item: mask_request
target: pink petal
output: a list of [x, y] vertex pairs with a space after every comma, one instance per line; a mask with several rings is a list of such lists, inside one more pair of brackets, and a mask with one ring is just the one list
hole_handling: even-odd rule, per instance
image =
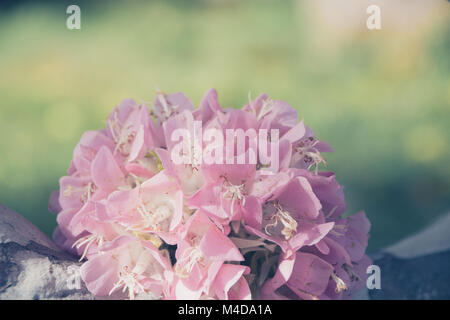
[[[216, 277], [212, 285], [212, 288], [215, 292], [218, 298], [222, 300], [227, 300], [233, 295], [230, 291], [232, 287], [236, 285], [241, 280], [244, 273], [249, 273], [249, 268], [245, 266], [229, 264], [224, 264], [221, 268]], [[250, 294], [249, 289], [247, 292], [248, 284], [246, 288], [244, 285], [239, 293], [233, 297], [236, 298], [241, 298], [248, 297]]]
[[106, 190], [110, 192], [114, 190], [123, 183], [125, 177], [114, 157], [109, 149], [105, 147], [101, 147], [92, 163], [91, 173], [94, 184], [98, 187], [102, 189]]
[[201, 241], [200, 246], [201, 249], [204, 253], [207, 256], [211, 259], [226, 261], [242, 261], [245, 259], [243, 257], [232, 241], [221, 232], [215, 227], [211, 227], [205, 235]]
[[299, 252], [296, 255], [295, 263], [292, 274], [288, 282], [289, 287], [296, 289], [299, 289], [313, 295], [318, 296], [324, 292], [330, 279], [331, 274], [334, 269], [332, 265], [312, 254]]

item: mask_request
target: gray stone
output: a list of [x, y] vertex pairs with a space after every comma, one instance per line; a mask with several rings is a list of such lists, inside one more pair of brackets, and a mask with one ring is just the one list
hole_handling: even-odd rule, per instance
[[368, 290], [370, 299], [375, 300], [383, 299], [410, 300], [449, 299], [450, 299], [450, 250], [413, 258], [405, 259], [399, 258], [387, 253], [382, 253], [374, 260], [374, 264], [378, 265], [381, 270], [381, 289]]
[[0, 243], [2, 244], [12, 242], [20, 245], [25, 246], [32, 242], [49, 248], [54, 250], [59, 251], [56, 245], [50, 239], [28, 220], [19, 214], [0, 204]]
[[93, 299], [93, 297], [84, 286], [77, 273], [80, 263], [73, 257], [59, 250], [53, 242], [36, 227], [23, 217], [0, 204], [0, 300], [11, 299]]
[[374, 264], [379, 266], [381, 271], [381, 289], [364, 290], [358, 294], [357, 298], [362, 299], [368, 298], [373, 299], [407, 299], [412, 300], [435, 299], [450, 299], [450, 213], [443, 216], [429, 226], [425, 228], [421, 231], [398, 242], [390, 246], [378, 253], [371, 255]]

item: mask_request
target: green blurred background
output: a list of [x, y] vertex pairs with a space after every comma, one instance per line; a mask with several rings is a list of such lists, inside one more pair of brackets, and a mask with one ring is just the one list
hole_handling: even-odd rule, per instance
[[[423, 227], [450, 209], [450, 157], [448, 145], [450, 140], [450, 4], [445, 1], [398, 0], [222, 1], [89, 1], [67, 2], [0, 1], [0, 202], [24, 215], [50, 235], [56, 224], [55, 217], [47, 208], [49, 193], [58, 187], [58, 179], [67, 171], [73, 149], [84, 130], [101, 128], [109, 111], [125, 97], [152, 101], [157, 86], [167, 92], [184, 91], [197, 106], [206, 89], [217, 88], [221, 105], [239, 107], [247, 102], [249, 90], [253, 97], [262, 92], [287, 101], [298, 109], [300, 115], [320, 138], [330, 143], [336, 152], [327, 156], [328, 169], [335, 171], [340, 182], [345, 185], [350, 213], [365, 209], [372, 223], [369, 252], [385, 246]], [[366, 27], [366, 8], [371, 3], [381, 7], [382, 30], [369, 31]], [[81, 30], [67, 30], [65, 10], [70, 3], [81, 6]]]

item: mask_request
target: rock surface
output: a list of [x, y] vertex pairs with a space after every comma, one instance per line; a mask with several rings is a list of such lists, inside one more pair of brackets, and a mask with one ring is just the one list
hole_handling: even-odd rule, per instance
[[374, 264], [379, 266], [381, 271], [381, 289], [364, 290], [358, 293], [355, 299], [389, 300], [393, 299], [397, 300], [406, 299], [412, 300], [433, 299], [450, 299], [450, 288], [448, 285], [450, 282], [450, 213], [448, 213], [429, 226], [418, 233], [408, 237], [386, 248], [378, 253], [371, 255]]
[[[0, 299], [95, 299], [85, 287], [77, 272], [80, 264], [75, 258], [68, 254], [59, 250], [55, 244], [36, 227], [23, 217], [0, 204]], [[397, 243], [372, 256], [375, 265], [379, 266], [381, 270], [381, 289], [364, 290], [357, 295], [355, 299], [450, 299], [450, 232], [450, 213], [421, 232]]]
[[406, 238], [387, 248], [380, 253], [373, 256], [374, 263], [380, 267], [381, 271], [381, 290], [368, 290], [370, 299], [410, 299], [414, 300], [431, 299], [450, 299], [450, 213], [445, 215], [423, 230], [416, 234]]
[[450, 299], [450, 251], [445, 251], [414, 258], [406, 259], [399, 258], [387, 253], [381, 254], [374, 260], [374, 264], [378, 265], [381, 270], [381, 289], [368, 290], [370, 299], [375, 300], [389, 300], [393, 299], [400, 300], [418, 300], [441, 299]]
[[23, 217], [0, 204], [0, 300], [11, 299], [93, 299], [92, 295], [87, 291], [77, 273], [80, 264], [71, 256], [59, 250], [51, 240], [36, 227]]

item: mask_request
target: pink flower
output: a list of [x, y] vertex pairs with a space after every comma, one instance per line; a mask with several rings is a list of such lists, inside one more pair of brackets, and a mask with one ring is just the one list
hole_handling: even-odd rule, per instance
[[[261, 290], [261, 296], [270, 299], [276, 298], [327, 299], [349, 298], [356, 292], [364, 287], [366, 279], [366, 269], [371, 263], [370, 259], [364, 254], [367, 243], [370, 224], [363, 212], [344, 218], [340, 217], [346, 208], [342, 187], [336, 181], [332, 173], [323, 172], [317, 175], [305, 170], [292, 169], [289, 173], [292, 177], [300, 177], [307, 178], [314, 193], [318, 198], [322, 207], [318, 217], [320, 221], [334, 225], [313, 247], [309, 245], [300, 248], [294, 256], [285, 253], [281, 255], [277, 272], [274, 277], [267, 281]], [[308, 275], [312, 278], [300, 279], [300, 275]]]
[[163, 295], [164, 291], [167, 274], [171, 268], [167, 260], [158, 249], [147, 242], [137, 241], [133, 238], [124, 236], [118, 238], [102, 247], [102, 253], [90, 258], [81, 268], [81, 276], [89, 290], [96, 295], [101, 296], [109, 295], [117, 290], [128, 291], [130, 299], [134, 299], [137, 294], [147, 293], [156, 298]]
[[250, 101], [250, 103], [243, 107], [243, 110], [256, 116], [258, 129], [278, 129], [280, 132], [280, 137], [292, 128], [296, 126], [298, 122], [298, 115], [296, 110], [286, 102], [279, 100], [272, 100], [265, 94], [260, 94], [254, 101]]
[[261, 289], [261, 298], [266, 299], [294, 299], [303, 298], [312, 299], [323, 293], [326, 288], [333, 269], [331, 265], [314, 255], [306, 253], [298, 252], [296, 254], [288, 258], [281, 256], [279, 264], [274, 277], [267, 281], [265, 283]]
[[[365, 254], [370, 224], [363, 212], [343, 219], [346, 206], [343, 189], [337, 182], [333, 173], [319, 171], [319, 163], [326, 163], [321, 153], [333, 151], [326, 143], [317, 139], [310, 129], [298, 120], [297, 111], [286, 102], [271, 99], [264, 93], [241, 109], [221, 108], [216, 90], [212, 89], [205, 94], [197, 110], [183, 93], [166, 94], [159, 91], [151, 108], [130, 99], [125, 100], [108, 116], [106, 129], [85, 132], [75, 148], [67, 175], [59, 179], [60, 189], [50, 195], [49, 209], [57, 214], [58, 226], [54, 233], [55, 242], [62, 248], [78, 256], [83, 263], [80, 273], [89, 291], [98, 296], [112, 295], [116, 298], [185, 299], [331, 299], [348, 298], [364, 285], [365, 270], [371, 261]], [[209, 130], [218, 136], [202, 135]]]
[[201, 188], [187, 201], [187, 205], [193, 208], [201, 209], [212, 219], [226, 228], [231, 221], [240, 221], [243, 217], [244, 211], [252, 209], [248, 207], [254, 202], [253, 196], [249, 194], [248, 185], [252, 183], [256, 170], [256, 165], [239, 164], [229, 165], [206, 165], [202, 167], [205, 178], [207, 183]]
[[90, 175], [91, 169], [91, 163], [98, 151], [102, 147], [107, 147], [110, 151], [114, 150], [115, 145], [113, 140], [108, 137], [105, 130], [100, 130], [98, 131], [88, 131], [84, 133], [76, 147], [73, 153], [73, 159], [70, 167], [68, 173], [69, 175], [82, 176]]
[[333, 152], [333, 150], [326, 142], [322, 141], [316, 139], [314, 134], [311, 129], [306, 127], [305, 134], [299, 140], [293, 141], [292, 146], [293, 150], [292, 155], [290, 166], [295, 168], [306, 169], [314, 168], [316, 173], [318, 173], [318, 165], [321, 163], [326, 164], [324, 157], [320, 154], [323, 152]]
[[[278, 244], [282, 250], [290, 255], [305, 245], [310, 246], [319, 242], [334, 226], [333, 222], [325, 223], [319, 219], [320, 212], [322, 208], [319, 200], [314, 193], [307, 179], [303, 177], [296, 177], [273, 189], [271, 193], [266, 195], [260, 199], [260, 206], [256, 205], [253, 211], [248, 211], [246, 218], [246, 228], [250, 233]], [[280, 174], [283, 180], [284, 174]]]
[[109, 196], [106, 202], [106, 212], [105, 219], [118, 224], [130, 231], [155, 234], [164, 239], [164, 241], [170, 244], [176, 244], [177, 233], [177, 229], [181, 224], [183, 216], [183, 193], [178, 188], [175, 182], [168, 177], [163, 171], [149, 179], [139, 186], [130, 190], [116, 191]]
[[[196, 127], [192, 113], [186, 110], [181, 113], [174, 115], [163, 124], [166, 149], [157, 149], [156, 153], [159, 157], [168, 175], [172, 176], [182, 190], [184, 194], [191, 195], [197, 191], [204, 183], [203, 173], [200, 169], [201, 163], [201, 156], [199, 153], [202, 143], [200, 139], [201, 135], [199, 131], [202, 127]], [[178, 135], [176, 130], [184, 129], [181, 133], [189, 133], [188, 137]], [[181, 163], [173, 163], [174, 156], [180, 157]], [[181, 141], [175, 140], [180, 139]]]
[[304, 126], [302, 121], [298, 124], [298, 118], [297, 111], [291, 106], [285, 102], [280, 100], [272, 100], [266, 94], [262, 94], [245, 106], [243, 110], [255, 115], [258, 121], [258, 129], [278, 129], [281, 143], [285, 140], [290, 142], [292, 150], [289, 154], [290, 162], [287, 166], [291, 167], [304, 168], [308, 169], [312, 167], [316, 168], [321, 163], [326, 163], [320, 152], [331, 152], [333, 151], [327, 143], [316, 139], [314, 134], [310, 128]]
[[154, 129], [152, 133], [155, 140], [159, 142], [159, 146], [164, 147], [166, 146], [165, 141], [163, 128], [163, 124], [169, 119], [173, 116], [181, 113], [186, 110], [193, 112], [194, 108], [188, 97], [181, 93], [166, 94], [162, 92], [158, 92], [155, 98], [154, 102], [154, 106], [151, 112], [156, 121], [154, 124]]
[[284, 255], [280, 256], [280, 260], [275, 275], [270, 279], [265, 282], [260, 291], [260, 297], [263, 299], [304, 299], [308, 300], [350, 298], [352, 294], [364, 288], [366, 280], [366, 269], [371, 263], [370, 259], [366, 256], [352, 265], [342, 264], [336, 252], [330, 252], [325, 256], [329, 259], [324, 259], [324, 256], [306, 252], [298, 251], [296, 254], [288, 258]]
[[116, 143], [113, 151], [114, 155], [119, 155], [125, 158], [129, 162], [136, 160], [138, 157], [142, 157], [151, 149], [158, 145], [154, 138], [154, 129], [150, 114], [144, 105], [139, 105], [133, 100], [127, 99], [114, 109], [108, 118], [107, 123], [107, 134]]
[[[244, 259], [239, 251], [229, 238], [225, 236], [209, 218], [200, 211], [197, 211], [189, 220], [186, 224], [185, 230], [181, 239], [178, 243], [176, 254], [177, 261], [174, 267], [176, 278], [174, 285], [172, 298], [181, 299], [197, 299], [205, 295], [209, 295], [213, 291], [217, 291], [219, 285], [225, 285], [225, 282], [232, 281], [226, 277], [232, 276], [223, 270], [220, 280], [216, 279], [221, 269], [225, 266], [224, 262], [229, 261], [243, 261]], [[242, 273], [247, 269], [243, 266], [240, 266]]]
[[171, 94], [166, 94], [159, 91], [155, 99], [153, 113], [157, 119], [158, 123], [162, 123], [166, 121], [173, 116], [181, 113], [186, 110], [191, 111], [195, 111], [191, 101], [184, 94], [180, 92]]

